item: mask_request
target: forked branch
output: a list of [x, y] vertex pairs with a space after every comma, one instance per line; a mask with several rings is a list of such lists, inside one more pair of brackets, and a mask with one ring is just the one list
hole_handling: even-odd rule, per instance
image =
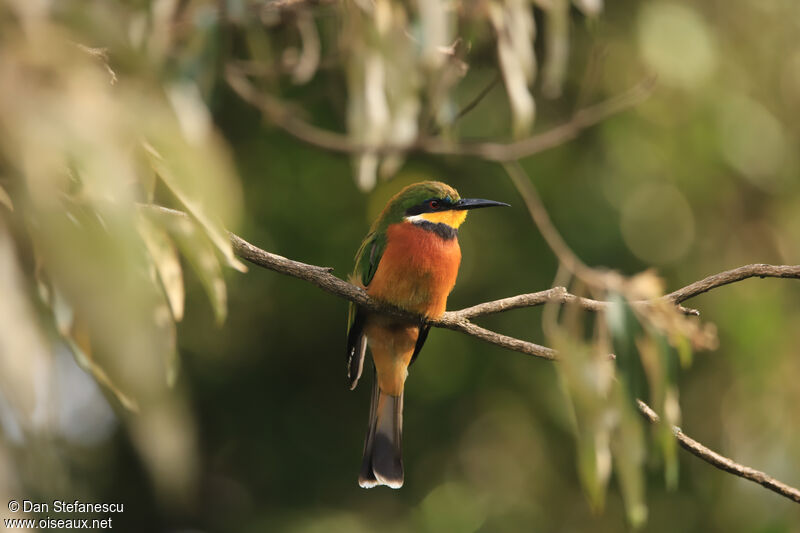
[[[550, 302], [567, 303], [578, 305], [588, 311], [603, 311], [609, 304], [605, 302], [583, 298], [571, 294], [562, 286], [546, 290], [483, 303], [464, 309], [445, 313], [441, 319], [428, 321], [432, 326], [455, 330], [507, 349], [550, 360], [557, 360], [557, 352], [550, 348], [509, 336], [502, 335], [474, 324], [469, 319], [519, 308], [540, 306]], [[415, 320], [420, 318], [370, 298], [363, 289], [346, 282], [331, 274], [332, 269], [301, 263], [260, 249], [231, 233], [231, 240], [236, 254], [255, 265], [310, 282], [328, 292], [361, 305], [374, 312], [388, 313]], [[762, 472], [740, 464], [710, 449], [686, 435], [676, 426], [673, 431], [681, 446], [694, 455], [715, 467], [737, 476], [757, 483], [800, 504], [800, 490], [781, 482]], [[800, 279], [800, 265], [778, 265], [752, 264], [716, 274], [677, 290], [663, 297], [676, 304], [718, 287], [753, 277], [767, 277]], [[658, 415], [644, 402], [637, 400], [639, 409], [650, 422], [659, 423]]]
[[[540, 306], [549, 303], [571, 304], [580, 306], [584, 310], [596, 312], [605, 310], [610, 303], [576, 296], [570, 293], [563, 287], [554, 287], [546, 290], [524, 294], [487, 302], [459, 310], [446, 312], [440, 319], [428, 320], [429, 325], [461, 332], [507, 349], [550, 360], [556, 359], [556, 353], [553, 349], [530, 342], [499, 334], [474, 324], [470, 319], [516, 309]], [[411, 320], [422, 320], [419, 316], [370, 298], [364, 290], [331, 274], [332, 269], [299, 262], [262, 250], [234, 234], [230, 234], [234, 252], [244, 259], [256, 265], [309, 282], [330, 293], [356, 303], [370, 311], [392, 315]], [[663, 297], [677, 304], [699, 294], [727, 284], [753, 277], [772, 277], [800, 279], [800, 265], [775, 265], [753, 264], [716, 274], [669, 294]], [[695, 310], [687, 309], [687, 314], [696, 314]], [[649, 305], [648, 301], [641, 301], [638, 305]]]
[[[445, 313], [441, 319], [428, 321], [433, 326], [455, 330], [507, 349], [550, 360], [557, 360], [557, 352], [550, 348], [519, 339], [499, 334], [474, 324], [470, 319], [486, 315], [520, 308], [540, 306], [550, 302], [575, 304], [588, 311], [602, 311], [610, 304], [606, 302], [582, 298], [571, 294], [562, 286], [546, 290], [483, 303], [464, 309]], [[420, 320], [417, 316], [379, 302], [369, 297], [365, 291], [331, 274], [331, 269], [298, 262], [266, 251], [254, 246], [232, 233], [231, 240], [236, 254], [255, 265], [307, 281], [330, 293], [356, 303], [374, 312], [387, 313], [414, 320]], [[715, 288], [754, 277], [766, 277], [800, 279], [800, 265], [779, 265], [751, 264], [716, 274], [677, 290], [663, 297], [676, 304]], [[676, 426], [673, 431], [681, 446], [694, 455], [715, 467], [737, 476], [757, 483], [800, 504], [800, 490], [781, 482], [762, 472], [740, 464], [710, 449], [686, 435]], [[652, 423], [659, 423], [658, 415], [644, 402], [637, 400], [640, 412]]]
[[[579, 306], [588, 311], [602, 312], [610, 303], [575, 296], [561, 286], [546, 290], [483, 303], [460, 310], [445, 313], [440, 319], [427, 321], [432, 326], [454, 330], [510, 350], [549, 360], [557, 360], [558, 353], [551, 348], [497, 333], [475, 324], [469, 319], [519, 308], [540, 306], [550, 302], [567, 303]], [[331, 274], [332, 269], [300, 262], [258, 248], [235, 234], [230, 233], [230, 239], [235, 253], [252, 264], [311, 283], [329, 293], [355, 303], [373, 312], [388, 314], [411, 320], [422, 320], [421, 317], [370, 298], [364, 290]], [[779, 265], [751, 264], [716, 274], [677, 290], [663, 297], [676, 304], [715, 288], [754, 277], [800, 279], [800, 265]], [[683, 448], [715, 467], [735, 475], [755, 482], [800, 504], [800, 490], [779, 481], [762, 472], [740, 464], [713, 451], [687, 436], [678, 428], [673, 428], [673, 432]], [[648, 405], [639, 400], [639, 409], [652, 423], [658, 423], [658, 416]], [[177, 216], [188, 216], [182, 212], [157, 206], [145, 207]], [[649, 302], [638, 302], [645, 306]]]

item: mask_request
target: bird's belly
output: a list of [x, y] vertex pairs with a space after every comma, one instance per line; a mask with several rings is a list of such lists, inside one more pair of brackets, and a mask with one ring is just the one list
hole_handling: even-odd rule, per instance
[[390, 317], [372, 316], [367, 321], [365, 328], [377, 374], [378, 383], [383, 392], [397, 397], [402, 394], [403, 386], [407, 376], [407, 370], [412, 357], [419, 333], [419, 325], [393, 321]]
[[440, 317], [446, 309], [446, 300], [455, 283], [461, 257], [460, 249], [456, 238], [445, 239], [434, 233], [409, 223], [391, 225], [387, 231], [387, 245], [374, 276], [366, 290], [371, 296], [411, 311], [431, 317]]

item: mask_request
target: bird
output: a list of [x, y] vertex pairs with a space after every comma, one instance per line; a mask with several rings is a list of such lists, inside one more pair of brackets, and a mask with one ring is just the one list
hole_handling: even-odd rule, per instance
[[361, 376], [368, 346], [372, 356], [374, 374], [369, 421], [358, 482], [363, 489], [383, 485], [397, 489], [403, 485], [404, 477], [401, 446], [404, 386], [409, 367], [419, 355], [429, 331], [427, 320], [440, 318], [446, 310], [447, 297], [455, 285], [461, 257], [457, 236], [458, 230], [466, 218], [468, 210], [510, 204], [484, 199], [461, 198], [456, 190], [443, 182], [427, 181], [409, 185], [393, 196], [373, 224], [357, 252], [351, 282], [364, 289], [370, 297], [419, 316], [416, 321], [366, 311], [355, 303], [350, 304], [348, 315], [347, 354], [347, 377], [351, 391], [355, 388]]

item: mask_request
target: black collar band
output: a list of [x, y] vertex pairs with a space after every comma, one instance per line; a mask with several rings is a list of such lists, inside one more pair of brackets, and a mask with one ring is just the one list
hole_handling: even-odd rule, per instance
[[457, 237], [457, 229], [443, 223], [435, 223], [424, 220], [417, 221], [413, 221], [414, 224], [426, 230], [434, 233], [445, 240], [450, 240]]

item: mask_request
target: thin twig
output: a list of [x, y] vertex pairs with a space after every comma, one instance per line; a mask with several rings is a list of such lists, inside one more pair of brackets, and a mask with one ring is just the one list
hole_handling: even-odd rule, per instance
[[560, 286], [534, 293], [522, 294], [498, 300], [483, 303], [451, 313], [469, 319], [481, 316], [498, 313], [514, 309], [538, 306], [546, 303], [579, 304], [583, 309], [591, 311], [601, 311], [607, 308], [609, 303], [575, 296], [567, 292], [566, 288]]
[[[532, 307], [552, 303], [579, 305], [583, 310], [597, 312], [606, 310], [609, 306], [609, 302], [580, 297], [570, 293], [562, 286], [555, 286], [549, 289], [532, 293], [522, 294], [483, 303], [457, 311], [453, 311], [452, 314], [464, 318], [470, 319], [482, 316], [504, 312], [509, 310]], [[684, 315], [700, 316], [699, 310], [675, 304]], [[646, 306], [651, 305], [655, 302], [645, 300], [629, 302], [635, 306]]]
[[[761, 471], [740, 464], [712, 450], [688, 436], [678, 426], [673, 426], [672, 431], [682, 447], [697, 457], [717, 468], [759, 484], [774, 492], [794, 501], [800, 503], [800, 490], [781, 482]], [[640, 400], [636, 400], [640, 411], [651, 423], [659, 423], [659, 417], [649, 406]]]
[[302, 9], [317, 7], [322, 5], [334, 3], [334, 0], [269, 0], [259, 4], [257, 3], [252, 6], [265, 11], [278, 11]]
[[[476, 107], [491, 91], [501, 80], [501, 74], [496, 74], [490, 82], [470, 101], [462, 108], [458, 112], [452, 121], [451, 126], [453, 125]], [[438, 125], [432, 132], [433, 136], [439, 134], [441, 129]]]
[[626, 92], [607, 100], [580, 110], [568, 121], [544, 132], [518, 141], [506, 143], [486, 142], [455, 142], [436, 137], [426, 137], [407, 144], [395, 145], [365, 145], [354, 143], [346, 134], [324, 129], [309, 123], [290, 111], [285, 104], [275, 97], [256, 89], [243, 72], [232, 63], [225, 68], [225, 77], [228, 84], [242, 99], [261, 110], [265, 118], [288, 133], [302, 141], [323, 149], [336, 152], [354, 154], [370, 153], [384, 155], [412, 152], [419, 152], [438, 155], [452, 155], [478, 157], [486, 160], [503, 162], [521, 159], [560, 145], [576, 137], [584, 130], [643, 101], [651, 92], [655, 84], [655, 79], [651, 77], [644, 80]]
[[498, 73], [487, 86], [476, 95], [476, 97], [463, 107], [459, 111], [454, 118], [454, 122], [462, 118], [476, 107], [491, 91], [501, 80], [501, 77]]
[[591, 286], [600, 286], [604, 284], [600, 273], [584, 264], [572, 251], [563, 239], [553, 224], [535, 188], [527, 174], [518, 161], [511, 161], [503, 165], [510, 178], [523, 199], [535, 224], [550, 248], [564, 267], [570, 272]]

